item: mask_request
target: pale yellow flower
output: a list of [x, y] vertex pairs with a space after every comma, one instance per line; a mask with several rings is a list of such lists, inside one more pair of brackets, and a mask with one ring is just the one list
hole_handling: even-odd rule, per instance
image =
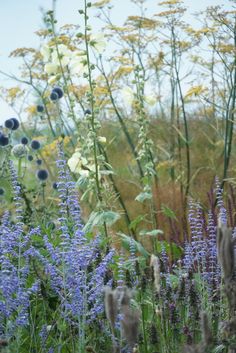
[[44, 62], [45, 62], [49, 61], [51, 53], [50, 46], [49, 48], [48, 44], [45, 44], [41, 47], [40, 52], [43, 57]]
[[75, 152], [68, 161], [68, 163], [67, 161], [69, 167], [71, 171], [71, 172], [75, 173], [79, 173], [81, 169], [81, 153], [79, 152]]
[[54, 76], [56, 75], [52, 76], [48, 79], [48, 83], [51, 85], [53, 85], [56, 81], [57, 83], [58, 78], [57, 74], [56, 76]]
[[45, 72], [50, 75], [54, 75], [58, 73], [59, 66], [57, 64], [53, 63], [47, 63], [44, 68]]
[[104, 51], [106, 47], [105, 37], [102, 33], [98, 33], [96, 34], [92, 34], [90, 38], [91, 42], [92, 40], [92, 45], [99, 54], [102, 54]]
[[128, 86], [124, 87], [121, 91], [121, 94], [123, 99], [126, 104], [131, 106], [134, 100], [134, 94], [132, 89]]
[[145, 96], [144, 99], [147, 104], [151, 106], [154, 106], [156, 103], [156, 99], [154, 95], [147, 95], [149, 96]]
[[107, 142], [106, 137], [102, 136], [98, 136], [98, 140], [101, 144], [105, 144]]
[[83, 75], [83, 73], [84, 73], [86, 69], [84, 65], [81, 62], [81, 60], [78, 56], [77, 58], [73, 58], [70, 62], [69, 67], [71, 75], [72, 74], [76, 74]]

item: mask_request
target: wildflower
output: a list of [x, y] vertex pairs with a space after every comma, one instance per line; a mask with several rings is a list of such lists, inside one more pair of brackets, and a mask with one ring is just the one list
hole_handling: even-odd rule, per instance
[[9, 138], [5, 136], [5, 135], [0, 133], [0, 146], [3, 146], [1, 147], [6, 146], [9, 144]]
[[121, 92], [122, 97], [124, 101], [127, 105], [131, 106], [134, 100], [134, 93], [132, 89], [129, 87], [127, 86], [123, 88]]
[[42, 169], [37, 172], [37, 176], [39, 180], [44, 181], [48, 178], [48, 171], [44, 169]]
[[59, 87], [55, 87], [52, 89], [52, 93], [53, 92], [57, 93], [58, 97], [58, 99], [62, 98], [64, 93], [63, 94], [63, 90]]
[[17, 130], [19, 127], [19, 121], [15, 118], [10, 118], [11, 119], [7, 119], [5, 122], [5, 127], [11, 130]]
[[102, 136], [98, 136], [98, 141], [102, 144], [106, 144], [106, 140], [107, 142], [106, 137]]
[[58, 92], [52, 91], [50, 95], [50, 99], [53, 101], [57, 101], [59, 98], [58, 94], [56, 93]]
[[31, 143], [31, 148], [35, 150], [41, 149], [40, 148], [41, 146], [39, 141], [35, 140], [32, 140]]
[[4, 195], [5, 191], [4, 188], [0, 187], [0, 196]]
[[18, 120], [15, 118], [11, 118], [12, 122], [13, 120], [14, 125], [12, 129], [13, 130], [17, 130], [18, 129], [20, 124]]
[[33, 156], [32, 155], [28, 155], [28, 159], [27, 157], [28, 161], [32, 161], [33, 160]]
[[62, 44], [61, 44], [59, 45], [58, 46], [56, 51], [56, 48], [52, 51], [51, 58], [53, 64], [64, 67], [68, 65], [69, 64], [71, 52], [66, 45]]
[[145, 95], [144, 98], [145, 101], [148, 105], [153, 106], [156, 104], [156, 99], [154, 95]]
[[44, 106], [42, 105], [37, 105], [37, 107], [36, 108], [38, 113], [40, 113], [44, 112]]
[[56, 190], [58, 189], [58, 185], [55, 181], [52, 185], [53, 189]]
[[7, 119], [4, 124], [6, 128], [11, 129], [14, 127], [14, 123], [12, 119]]
[[26, 145], [28, 144], [28, 138], [27, 137], [23, 137], [21, 140], [21, 144]]
[[53, 63], [47, 63], [44, 68], [45, 72], [50, 75], [51, 74], [56, 74], [58, 73], [58, 69], [59, 69], [58, 65], [57, 65]]
[[40, 165], [42, 164], [42, 160], [41, 159], [37, 159], [36, 161], [37, 165], [41, 166]]
[[81, 153], [77, 151], [76, 151], [67, 162], [69, 167], [71, 171], [71, 172], [75, 173], [79, 173], [81, 169]]
[[27, 153], [27, 151], [24, 145], [20, 144], [15, 145], [12, 149], [12, 152], [13, 156], [19, 159], [25, 157]]
[[96, 51], [100, 54], [102, 54], [104, 51], [106, 47], [105, 37], [102, 33], [98, 33], [96, 34], [92, 34], [90, 38], [90, 45], [93, 46]]
[[77, 55], [77, 57], [75, 57], [70, 61], [69, 68], [71, 74], [78, 74], [83, 75], [83, 73], [84, 73], [86, 69], [85, 65], [81, 62], [81, 57], [80, 59]]
[[46, 44], [45, 44], [41, 47], [40, 52], [43, 57], [43, 59], [46, 63], [50, 58], [50, 55], [51, 51], [49, 46]]

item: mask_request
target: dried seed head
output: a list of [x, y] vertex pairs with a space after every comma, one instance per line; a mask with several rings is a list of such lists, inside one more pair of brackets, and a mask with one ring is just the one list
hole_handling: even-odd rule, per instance
[[137, 342], [138, 340], [139, 315], [140, 316], [138, 311], [134, 309], [130, 308], [130, 306], [125, 304], [121, 306], [121, 311], [122, 317], [121, 321], [122, 335], [127, 342], [130, 347], [133, 348]]
[[153, 266], [154, 280], [154, 285], [157, 292], [158, 293], [160, 293], [160, 263], [159, 258], [152, 254], [151, 256], [150, 265], [152, 268]]
[[130, 305], [130, 301], [132, 294], [131, 296], [131, 291], [126, 287], [124, 287], [122, 291], [121, 298], [120, 296], [120, 301], [121, 305]]
[[234, 248], [232, 238], [232, 230], [229, 228], [224, 227], [222, 228], [218, 228], [217, 231], [217, 243], [218, 255], [218, 259], [221, 265], [224, 277], [224, 278], [226, 282], [232, 279], [234, 272]]
[[115, 322], [117, 317], [117, 310], [118, 308], [116, 295], [115, 291], [111, 290], [111, 288], [109, 287], [105, 287], [105, 310], [106, 316], [110, 323], [113, 330], [114, 330], [115, 326]]
[[202, 340], [204, 345], [207, 346], [211, 344], [212, 342], [212, 334], [209, 326], [209, 322], [207, 314], [204, 311], [201, 315], [201, 319], [202, 335]]

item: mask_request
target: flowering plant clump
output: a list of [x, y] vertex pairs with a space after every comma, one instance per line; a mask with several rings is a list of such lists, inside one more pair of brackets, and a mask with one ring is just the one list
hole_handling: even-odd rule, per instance
[[[146, 0], [130, 0], [134, 13], [118, 26], [112, 20], [113, 6], [122, 6], [111, 0], [82, 0], [77, 12], [77, 24], [59, 24], [56, 18], [57, 2], [53, 0], [53, 9], [43, 13], [43, 27], [35, 33], [40, 42], [37, 48], [18, 48], [9, 55], [22, 61], [18, 73], [11, 75], [0, 70], [0, 74], [15, 81], [13, 87], [0, 87], [1, 96], [14, 113], [0, 125], [0, 351], [4, 353], [190, 353], [236, 353], [236, 263], [235, 259], [236, 213], [235, 175], [236, 51], [235, 9], [232, 0], [225, 0], [224, 6], [213, 6], [198, 14], [199, 24], [190, 25], [184, 0], [167, 0], [155, 5]], [[96, 27], [91, 25], [96, 16]]]
[[[49, 223], [46, 227], [41, 223], [25, 231], [23, 214], [24, 203], [21, 197], [21, 190], [13, 164], [9, 161], [9, 170], [14, 197], [16, 217], [12, 224], [12, 216], [7, 211], [3, 216], [1, 227], [0, 257], [1, 277], [0, 298], [1, 316], [0, 329], [2, 338], [9, 341], [9, 345], [21, 350], [25, 329], [30, 326], [41, 338], [43, 346], [49, 349], [52, 344], [52, 338], [55, 333], [64, 322], [63, 334], [54, 345], [60, 344], [72, 328], [77, 331], [78, 341], [73, 343], [78, 347], [78, 352], [84, 352], [89, 328], [93, 323], [101, 317], [104, 310], [103, 297], [103, 285], [112, 285], [112, 278], [108, 276], [109, 268], [114, 256], [114, 251], [109, 249], [103, 254], [101, 237], [97, 236], [93, 239], [89, 240], [83, 232], [77, 193], [66, 168], [66, 163], [64, 159], [59, 159], [57, 163], [59, 170], [59, 178], [57, 182], [57, 189], [60, 199], [60, 213], [57, 220], [58, 226], [54, 230]], [[44, 325], [34, 322], [32, 315], [41, 316], [51, 328], [48, 332], [44, 333]], [[46, 173], [41, 170], [38, 176], [41, 180], [45, 180]], [[35, 301], [42, 302], [38, 309], [31, 307]], [[56, 314], [56, 323], [51, 315], [52, 306]], [[37, 312], [43, 304], [46, 305], [44, 313]], [[28, 338], [30, 344], [36, 344], [33, 337]], [[64, 158], [61, 151], [59, 157]], [[54, 305], [50, 298], [54, 298]], [[47, 229], [50, 229], [50, 236], [48, 233]]]

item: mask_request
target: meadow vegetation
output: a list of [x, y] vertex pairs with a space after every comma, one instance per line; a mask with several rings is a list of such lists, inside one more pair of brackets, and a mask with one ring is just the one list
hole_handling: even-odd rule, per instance
[[[235, 1], [229, 1], [226, 5], [211, 7], [198, 14], [195, 28], [188, 22], [184, 2], [177, 0], [167, 0], [150, 9], [147, 0], [134, 1], [140, 14], [129, 16], [122, 26], [112, 22], [112, 0], [90, 1], [84, 0], [78, 11], [78, 23], [58, 25], [54, 10], [44, 12], [44, 24], [37, 32], [37, 48], [16, 48], [9, 56], [22, 62], [17, 76], [0, 71], [1, 75], [11, 80], [11, 87], [0, 87], [0, 97], [12, 107], [16, 116], [7, 118], [0, 131], [0, 352], [64, 353], [68, 352], [159, 353], [236, 353], [236, 262], [235, 258], [236, 230], [235, 151], [234, 121], [236, 108], [236, 17]], [[99, 31], [92, 26], [95, 17], [101, 25]]]

